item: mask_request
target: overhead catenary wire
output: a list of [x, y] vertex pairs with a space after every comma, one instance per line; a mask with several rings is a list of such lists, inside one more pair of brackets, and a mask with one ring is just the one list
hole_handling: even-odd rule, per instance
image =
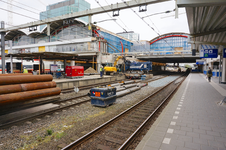
[[[0, 1], [9, 5], [12, 5], [13, 6], [24, 10], [35, 14], [40, 15], [42, 14], [37, 13], [39, 12], [35, 12], [25, 8], [15, 5], [5, 1], [1, 0]], [[43, 15], [43, 13], [42, 16], [44, 16], [48, 18], [48, 15]], [[31, 7], [29, 8], [33, 9], [35, 8]], [[23, 4], [21, 3], [17, 2], [20, 4]], [[24, 5], [28, 7], [30, 6]], [[41, 11], [39, 10], [35, 9], [38, 11]], [[16, 1], [15, 0], [15, 2], [16, 2]], [[19, 14], [18, 13], [18, 15], [19, 15]]]
[[[126, 25], [120, 18], [118, 15], [117, 17], [127, 29], [129, 29]], [[108, 4], [108, 6], [111, 8], [108, 2], [107, 1], [107, 0], [104, 1]]]
[[[143, 19], [143, 22], [151, 28], [155, 33], [161, 37], [161, 35], [152, 27], [137, 13], [135, 12], [137, 11], [135, 11], [128, 5], [126, 1], [122, 0], [123, 3], [124, 1], [124, 4], [128, 6], [142, 21]], [[163, 39], [169, 46], [173, 48], [165, 39]]]
[[[118, 17], [119, 19], [124, 25], [127, 29], [129, 29], [123, 21]], [[105, 10], [98, 2], [97, 0], [95, 1], [100, 5], [98, 6], [102, 7], [103, 10]], [[143, 46], [145, 50], [147, 50], [142, 43], [141, 42], [141, 46]], [[109, 3], [105, 0], [105, 1], [108, 5], [110, 7]], [[140, 43], [139, 41], [135, 41], [135, 42]], [[127, 31], [123, 28], [126, 32], [127, 34]], [[109, 14], [108, 15], [112, 18]], [[117, 22], [116, 21], [116, 23], [117, 23]], [[121, 26], [120, 25], [120, 27], [121, 27]]]
[[[157, 30], [161, 35], [161, 32], [160, 31], [151, 19], [149, 15], [148, 18], [156, 29], [157, 29]], [[146, 15], [148, 15], [147, 12], [146, 13], [145, 11]]]
[[19, 2], [17, 1], [12, 1], [14, 2], [27, 7], [33, 9], [31, 10], [35, 10], [39, 12], [42, 12], [44, 10], [40, 10], [33, 7], [27, 5]]
[[35, 20], [40, 20], [26, 15], [23, 15], [23, 14], [12, 11], [2, 8], [0, 8], [2, 10], [16, 14], [22, 16]]
[[39, 13], [29, 10], [25, 8], [23, 8], [21, 7], [10, 3], [2, 0], [0, 0], [0, 1], [9, 5], [11, 5], [18, 8], [28, 11], [32, 13], [40, 15], [39, 14]]
[[[116, 20], [113, 21], [119, 26], [126, 32], [128, 31], [125, 29], [118, 23], [117, 22]], [[106, 11], [99, 2], [98, 0], [95, 0], [98, 5], [105, 11]], [[110, 16], [108, 12], [106, 12], [110, 18], [112, 18], [111, 15]]]

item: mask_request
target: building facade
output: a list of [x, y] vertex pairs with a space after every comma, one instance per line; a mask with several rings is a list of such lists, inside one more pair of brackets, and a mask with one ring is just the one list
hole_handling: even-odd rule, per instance
[[[45, 20], [43, 19], [51, 18], [64, 15], [67, 14], [75, 12], [84, 11], [88, 9], [90, 9], [90, 4], [84, 0], [66, 0], [64, 1], [49, 5], [46, 7], [46, 11], [40, 13], [40, 20]], [[87, 23], [88, 23], [88, 17], [80, 17], [79, 19]], [[40, 31], [42, 31], [46, 25], [41, 25], [40, 27]]]
[[[191, 51], [191, 44], [188, 43], [188, 38], [189, 34], [183, 33], [169, 33], [167, 34], [166, 34], [159, 36], [155, 38], [150, 41], [150, 51], [155, 52], [161, 52], [163, 54], [176, 54], [175, 51], [177, 51], [177, 53], [190, 53], [192, 52], [187, 52], [187, 51]], [[186, 52], [185, 51], [186, 49]], [[171, 51], [173, 52], [170, 52]]]

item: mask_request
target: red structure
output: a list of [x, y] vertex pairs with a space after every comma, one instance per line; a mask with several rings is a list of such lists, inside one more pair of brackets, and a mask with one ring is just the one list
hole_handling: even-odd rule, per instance
[[84, 75], [84, 67], [82, 66], [66, 66], [66, 75], [65, 73], [66, 77], [72, 78], [77, 77], [83, 77]]
[[150, 43], [150, 45], [162, 39], [173, 37], [183, 37], [188, 38], [188, 36], [182, 35], [167, 35], [169, 36], [165, 36], [157, 39]]

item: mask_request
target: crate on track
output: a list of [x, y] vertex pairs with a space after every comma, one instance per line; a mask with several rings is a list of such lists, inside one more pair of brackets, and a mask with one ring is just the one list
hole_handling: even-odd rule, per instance
[[116, 88], [114, 87], [108, 87], [104, 88], [93, 88], [90, 90], [91, 96], [90, 95], [91, 100], [91, 104], [95, 106], [105, 107], [110, 105], [114, 103], [116, 100]]

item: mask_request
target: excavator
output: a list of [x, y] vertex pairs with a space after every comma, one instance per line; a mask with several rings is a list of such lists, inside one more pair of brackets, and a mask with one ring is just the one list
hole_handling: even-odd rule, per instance
[[108, 65], [104, 67], [104, 71], [106, 72], [106, 75], [110, 75], [111, 73], [115, 73], [113, 74], [117, 73], [117, 68], [116, 67], [118, 60], [124, 58], [123, 56], [118, 56], [115, 61], [113, 65], [113, 66]]

